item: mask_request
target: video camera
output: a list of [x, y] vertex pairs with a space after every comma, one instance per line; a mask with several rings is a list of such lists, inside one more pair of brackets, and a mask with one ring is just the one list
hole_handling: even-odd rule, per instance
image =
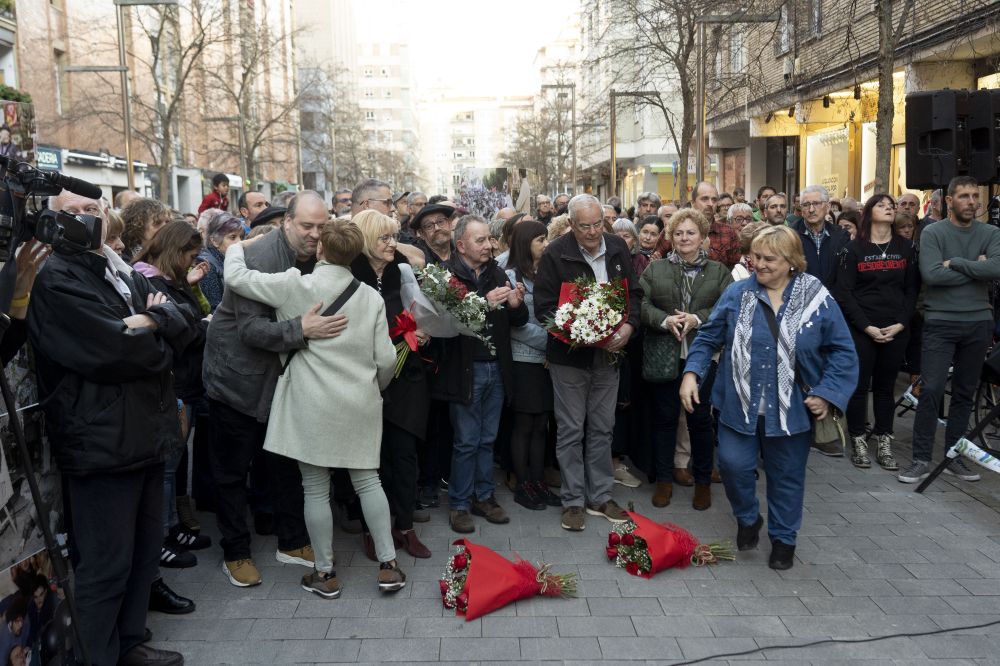
[[97, 200], [101, 198], [102, 192], [100, 188], [88, 182], [64, 175], [56, 171], [41, 171], [27, 163], [0, 156], [0, 262], [9, 261], [20, 243], [34, 236], [39, 241], [52, 245], [54, 251], [66, 254], [77, 254], [102, 247], [102, 221], [100, 217], [89, 215], [74, 215], [60, 211], [44, 210], [37, 212], [27, 212], [27, 199], [31, 196], [55, 196], [65, 189], [81, 196]]

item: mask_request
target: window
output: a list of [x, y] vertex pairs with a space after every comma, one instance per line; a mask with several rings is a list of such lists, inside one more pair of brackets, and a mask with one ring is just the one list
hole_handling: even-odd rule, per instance
[[68, 76], [65, 70], [67, 63], [66, 53], [55, 49], [53, 53], [54, 59], [54, 72], [56, 80], [55, 101], [57, 113], [61, 116], [64, 112], [64, 106], [69, 104], [69, 99]]
[[310, 132], [316, 130], [315, 116], [315, 112], [305, 111], [300, 111], [300, 127], [302, 131]]
[[373, 76], [373, 68], [369, 67], [365, 67], [363, 71], [363, 74], [365, 78], [372, 78]]
[[303, 188], [309, 190], [317, 190], [318, 175], [316, 172], [303, 172]]
[[383, 142], [388, 143], [392, 143], [394, 139], [394, 135], [392, 131], [384, 131], [383, 134]]
[[383, 97], [387, 99], [392, 98], [392, 90], [390, 89], [385, 89], [383, 92]]
[[380, 76], [383, 78], [387, 78], [389, 75], [389, 69], [385, 67], [382, 67], [380, 71]]
[[468, 157], [471, 158], [475, 158], [475, 152], [473, 151], [469, 151], [468, 153]]
[[367, 110], [369, 111], [365, 111], [365, 120], [368, 121], [374, 121], [375, 119], [375, 111]]
[[729, 72], [732, 74], [739, 74], [743, 72], [745, 65], [745, 53], [744, 32], [734, 32], [730, 35], [729, 58]]
[[369, 99], [374, 98], [374, 91], [371, 89], [365, 89], [363, 92], [364, 97]]
[[464, 153], [462, 152], [456, 152], [452, 155], [454, 159], [463, 159], [464, 157]]
[[820, 36], [822, 32], [822, 0], [809, 0], [809, 18], [809, 34], [812, 36]]
[[793, 28], [790, 19], [787, 5], [783, 5], [780, 9], [780, 13], [778, 29], [778, 37], [775, 43], [775, 54], [780, 56], [786, 53], [790, 50], [791, 42], [791, 32]]

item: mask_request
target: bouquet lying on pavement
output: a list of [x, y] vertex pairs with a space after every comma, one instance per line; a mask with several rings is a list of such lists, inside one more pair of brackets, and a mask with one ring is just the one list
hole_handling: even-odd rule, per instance
[[613, 337], [627, 320], [629, 313], [628, 283], [619, 277], [608, 283], [599, 283], [592, 279], [581, 278], [573, 282], [562, 282], [556, 313], [544, 323], [547, 331], [554, 337], [573, 347], [605, 347], [612, 341]]
[[674, 524], [659, 524], [637, 513], [628, 511], [629, 520], [614, 525], [608, 539], [607, 556], [617, 567], [626, 569], [629, 574], [649, 578], [659, 571], [669, 568], [683, 568], [689, 565], [700, 566], [717, 563], [722, 560], [735, 560], [731, 543], [700, 544], [689, 532]]
[[478, 338], [492, 351], [496, 350], [491, 340], [484, 332], [487, 327], [486, 317], [489, 307], [487, 300], [474, 292], [470, 292], [465, 284], [444, 267], [436, 264], [429, 264], [415, 273], [420, 286], [407, 282], [400, 286], [403, 303], [412, 303], [409, 310], [420, 329], [431, 337], [444, 338], [466, 335]]
[[450, 557], [443, 576], [439, 583], [445, 609], [456, 609], [456, 614], [465, 616], [467, 621], [483, 616], [514, 601], [535, 596], [548, 596], [571, 597], [576, 595], [577, 587], [576, 573], [556, 574], [550, 572], [550, 565], [539, 563], [538, 567], [523, 559], [512, 562], [487, 547], [475, 544], [465, 539], [458, 539], [452, 544], [460, 547], [460, 551]]

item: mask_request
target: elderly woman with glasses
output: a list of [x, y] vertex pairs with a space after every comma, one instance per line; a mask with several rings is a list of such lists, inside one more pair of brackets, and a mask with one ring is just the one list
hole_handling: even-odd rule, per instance
[[[410, 555], [419, 558], [429, 558], [432, 552], [420, 541], [413, 528], [413, 516], [417, 494], [417, 450], [419, 443], [425, 439], [430, 403], [422, 352], [410, 353], [398, 374], [383, 392], [381, 461], [380, 466], [383, 484], [395, 521], [392, 533], [397, 546], [405, 548]], [[390, 329], [396, 325], [396, 319], [406, 308], [401, 296], [401, 284], [417, 281], [407, 260], [397, 249], [399, 226], [395, 220], [374, 210], [368, 210], [355, 215], [351, 220], [361, 229], [364, 240], [362, 251], [350, 265], [355, 278], [377, 290], [384, 300], [386, 315]], [[362, 537], [366, 555], [375, 560], [374, 544], [366, 529]], [[430, 338], [418, 328], [415, 336], [422, 347]], [[393, 338], [393, 344], [404, 339], [400, 335]]]
[[243, 239], [243, 225], [240, 219], [227, 212], [218, 212], [209, 219], [205, 228], [205, 244], [197, 258], [197, 262], [207, 262], [211, 269], [199, 284], [202, 293], [206, 298], [213, 313], [221, 302], [225, 287], [224, 272], [225, 251], [232, 245]]

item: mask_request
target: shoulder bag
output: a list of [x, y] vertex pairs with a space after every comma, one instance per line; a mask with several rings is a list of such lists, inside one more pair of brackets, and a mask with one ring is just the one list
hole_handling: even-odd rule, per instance
[[[355, 277], [335, 301], [325, 310], [320, 315], [326, 317], [335, 315], [360, 287], [360, 283]], [[289, 366], [290, 362], [300, 350], [298, 347], [289, 352], [283, 365], [279, 375], [283, 375]]]
[[[827, 417], [818, 420], [811, 412], [808, 412], [812, 423], [812, 433], [814, 445], [827, 450], [831, 445], [838, 446], [843, 450], [846, 446], [846, 434], [841, 423], [841, 413], [832, 403], [828, 403], [828, 410]], [[771, 307], [764, 305], [764, 312], [771, 332], [775, 339], [776, 345], [780, 343], [780, 335], [774, 311]], [[794, 381], [804, 395], [808, 396], [811, 391], [811, 387], [805, 383], [801, 376], [798, 360], [796, 360], [794, 372]]]

